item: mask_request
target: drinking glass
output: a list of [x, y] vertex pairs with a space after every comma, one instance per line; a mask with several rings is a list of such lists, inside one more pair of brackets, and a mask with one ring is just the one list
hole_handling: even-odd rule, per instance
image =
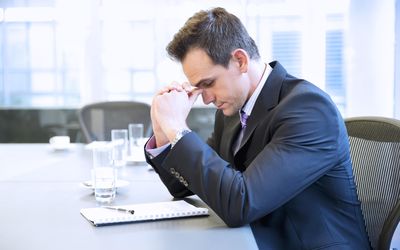
[[143, 135], [144, 127], [142, 123], [132, 123], [128, 125], [129, 134], [130, 154], [130, 158], [136, 159], [140, 158], [140, 154], [143, 154], [142, 150]]
[[128, 153], [128, 131], [125, 129], [114, 129], [112, 130], [111, 131], [111, 137], [113, 148], [113, 155], [114, 165], [117, 166], [123, 166], [126, 164], [126, 160]]
[[111, 144], [104, 145], [98, 146], [93, 149], [93, 176], [92, 176], [94, 188], [95, 198], [97, 202], [104, 203], [110, 203], [114, 200], [116, 193], [116, 185], [117, 173], [113, 163], [112, 156], [113, 148]]

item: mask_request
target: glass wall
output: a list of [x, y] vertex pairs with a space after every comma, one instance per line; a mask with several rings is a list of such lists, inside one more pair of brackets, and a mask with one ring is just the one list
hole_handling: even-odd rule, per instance
[[[137, 1], [127, 0], [10, 0], [0, 2], [0, 107], [77, 107], [90, 102], [109, 100], [136, 100], [150, 103], [152, 96], [157, 89], [173, 80], [185, 81], [180, 65], [167, 58], [165, 47], [188, 17], [200, 9], [221, 6], [240, 17], [259, 46], [264, 61], [279, 60], [291, 74], [311, 81], [329, 93], [338, 106], [344, 116], [366, 114], [372, 109], [375, 116], [381, 112], [367, 107], [369, 100], [354, 91], [364, 79], [357, 76], [362, 73], [354, 66], [366, 62], [356, 56], [370, 50], [377, 51], [381, 49], [379, 43], [369, 44], [373, 47], [360, 49], [354, 34], [354, 29], [363, 29], [366, 33], [370, 31], [369, 27], [360, 27], [363, 22], [368, 22], [371, 14], [376, 20], [383, 14], [388, 29], [373, 32], [386, 32], [381, 36], [391, 38], [394, 46], [394, 27], [394, 12], [386, 13], [394, 8], [395, 0], [376, 1], [346, 0], [270, 0], [266, 1], [254, 0], [210, 1], [158, 0]], [[393, 116], [394, 98], [391, 98], [392, 108], [387, 104], [379, 109], [385, 109], [382, 115]], [[375, 74], [370, 74], [370, 81], [361, 84], [376, 89]], [[383, 86], [388, 92], [394, 92], [393, 78], [391, 84]], [[388, 74], [394, 75], [394, 63], [388, 66]], [[364, 9], [365, 16], [360, 16], [360, 8]], [[361, 111], [358, 103], [364, 105]]]

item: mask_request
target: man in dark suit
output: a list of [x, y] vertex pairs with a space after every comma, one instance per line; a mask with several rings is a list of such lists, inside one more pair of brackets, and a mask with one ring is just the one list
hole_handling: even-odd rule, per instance
[[[238, 18], [220, 7], [207, 11], [200, 11], [190, 18], [169, 44], [167, 50], [172, 57], [180, 61], [191, 86], [174, 83], [164, 88], [154, 97], [151, 112], [154, 135], [146, 145], [146, 157], [174, 197], [184, 197], [195, 193], [216, 212], [228, 226], [236, 227], [249, 223], [260, 249], [366, 249], [370, 248], [352, 174], [347, 133], [341, 115], [327, 94], [309, 82], [293, 77], [277, 62], [266, 64], [261, 62], [257, 47]], [[194, 102], [200, 94], [206, 104], [213, 103], [217, 108], [214, 131], [207, 144], [186, 126], [186, 118]]]

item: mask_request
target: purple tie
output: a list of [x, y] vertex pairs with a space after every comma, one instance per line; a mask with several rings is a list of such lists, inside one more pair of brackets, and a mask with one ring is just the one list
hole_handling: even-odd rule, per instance
[[240, 120], [242, 128], [242, 129], [246, 128], [247, 124], [247, 120], [249, 116], [243, 111], [241, 109], [240, 114]]

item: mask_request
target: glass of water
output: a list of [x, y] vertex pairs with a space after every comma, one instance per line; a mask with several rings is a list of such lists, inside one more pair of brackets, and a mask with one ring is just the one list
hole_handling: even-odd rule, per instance
[[114, 166], [112, 157], [113, 147], [109, 145], [104, 145], [98, 146], [93, 149], [93, 177], [92, 175], [96, 201], [103, 203], [110, 203], [114, 200], [116, 193], [116, 188], [117, 174], [116, 170]]
[[135, 159], [139, 158], [138, 155], [143, 153], [142, 147], [144, 128], [143, 124], [139, 123], [132, 123], [128, 125], [129, 135], [130, 155], [131, 158]]
[[126, 165], [126, 160], [128, 153], [128, 131], [125, 129], [115, 129], [111, 130], [111, 137], [113, 148], [113, 158], [115, 166], [122, 166]]

